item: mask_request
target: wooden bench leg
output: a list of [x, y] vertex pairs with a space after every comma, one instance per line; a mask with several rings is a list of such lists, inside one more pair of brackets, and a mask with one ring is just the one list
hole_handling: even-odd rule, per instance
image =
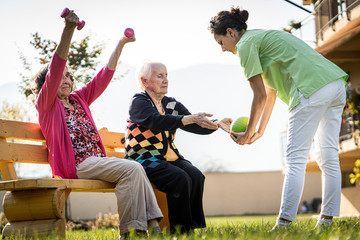
[[13, 237], [15, 236], [27, 238], [43, 238], [54, 237], [54, 239], [61, 238], [65, 239], [65, 219], [51, 219], [49, 220], [26, 221], [16, 222], [11, 222], [5, 225], [2, 234], [3, 238], [8, 237]]
[[2, 237], [8, 237], [16, 235], [28, 238], [35, 237], [41, 238], [47, 236], [53, 236], [65, 238], [65, 189], [53, 188], [55, 189], [40, 189], [24, 190], [7, 192], [4, 197], [3, 204], [4, 214], [9, 222], [3, 230]]
[[170, 231], [170, 225], [168, 215], [168, 208], [166, 195], [165, 193], [158, 190], [159, 189], [154, 188], [154, 192], [157, 200], [157, 202], [161, 210], [164, 217], [160, 223], [159, 224], [161, 229], [166, 231]]

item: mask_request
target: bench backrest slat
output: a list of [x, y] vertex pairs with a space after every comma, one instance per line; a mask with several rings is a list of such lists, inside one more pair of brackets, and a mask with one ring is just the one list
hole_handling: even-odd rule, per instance
[[[0, 119], [0, 170], [2, 173], [3, 180], [7, 180], [16, 179], [17, 177], [13, 167], [13, 162], [25, 163], [48, 164], [48, 153], [46, 145], [44, 145], [45, 140], [38, 124], [34, 123], [23, 122], [8, 120], [4, 120]], [[122, 140], [124, 133], [110, 132], [105, 128], [99, 130], [101, 138], [105, 147], [107, 156], [112, 157], [124, 158], [124, 150], [125, 146]]]
[[0, 142], [0, 161], [17, 162], [35, 163], [42, 164], [48, 164], [48, 153], [47, 149], [45, 145], [36, 145], [24, 144], [4, 142]]
[[122, 143], [122, 138], [125, 136], [124, 133], [112, 132], [110, 132], [106, 129], [108, 128], [103, 128], [99, 130], [99, 133], [101, 137], [103, 143], [106, 148], [117, 148], [124, 149], [126, 144]]
[[34, 123], [22, 122], [16, 121], [4, 120], [0, 119], [0, 137], [14, 139], [23, 139], [35, 141], [43, 141], [45, 140], [43, 135], [38, 124]]

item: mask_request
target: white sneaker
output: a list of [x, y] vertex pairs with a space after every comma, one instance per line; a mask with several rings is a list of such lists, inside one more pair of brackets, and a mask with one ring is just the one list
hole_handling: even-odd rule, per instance
[[315, 229], [321, 228], [321, 229], [325, 228], [329, 228], [331, 227], [333, 223], [333, 219], [327, 219], [319, 218], [315, 227]]
[[286, 230], [292, 228], [292, 224], [291, 220], [290, 222], [279, 219], [277, 219], [276, 223], [272, 229], [271, 228], [270, 232], [275, 231], [282, 230]]

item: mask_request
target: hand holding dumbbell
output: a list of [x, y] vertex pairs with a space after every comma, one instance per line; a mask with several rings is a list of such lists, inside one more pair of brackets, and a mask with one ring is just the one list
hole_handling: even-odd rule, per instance
[[[60, 16], [63, 18], [65, 18], [68, 14], [70, 11], [68, 8], [65, 8], [62, 12]], [[82, 20], [80, 21], [79, 21], [77, 25], [77, 29], [80, 30], [84, 27], [85, 23], [85, 22], [86, 21]]]

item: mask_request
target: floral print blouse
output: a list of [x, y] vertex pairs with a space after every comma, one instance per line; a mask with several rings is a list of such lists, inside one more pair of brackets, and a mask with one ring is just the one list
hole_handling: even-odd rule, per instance
[[98, 144], [100, 137], [96, 132], [89, 119], [80, 105], [75, 101], [69, 101], [73, 106], [75, 110], [65, 107], [65, 119], [68, 127], [69, 133], [71, 138], [74, 151], [75, 159], [75, 164], [77, 165], [84, 161], [87, 158], [91, 156], [105, 157], [105, 155], [102, 151]]

